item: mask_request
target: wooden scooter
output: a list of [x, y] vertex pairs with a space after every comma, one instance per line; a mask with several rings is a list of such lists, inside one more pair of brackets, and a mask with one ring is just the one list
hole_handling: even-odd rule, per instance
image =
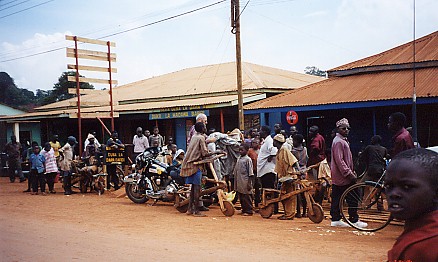
[[[214, 179], [207, 178], [204, 182], [209, 182], [215, 185], [215, 186], [205, 189], [201, 191], [200, 196], [208, 195], [216, 192], [218, 199], [219, 204], [222, 212], [225, 216], [233, 216], [235, 212], [234, 206], [229, 198], [228, 200], [224, 190], [227, 186], [225, 181], [219, 181], [213, 166], [214, 159], [215, 160], [222, 157], [227, 154], [218, 154], [213, 157], [204, 159], [193, 163], [197, 165], [203, 164], [207, 164], [211, 170]], [[183, 213], [187, 212], [189, 203], [190, 188], [186, 185], [185, 187], [177, 191], [174, 205], [179, 212]]]
[[[320, 223], [324, 219], [324, 215], [323, 208], [319, 204], [315, 202], [310, 192], [313, 188], [313, 183], [307, 180], [301, 179], [297, 179], [300, 172], [296, 172], [290, 177], [284, 180], [283, 183], [294, 183], [295, 187], [300, 189], [298, 189], [288, 193], [285, 193], [280, 190], [263, 188], [262, 191], [262, 196], [259, 213], [264, 218], [269, 218], [273, 215], [274, 211], [275, 204], [284, 200], [288, 199], [301, 193], [304, 193], [306, 200], [308, 204], [308, 216], [311, 221], [315, 223]], [[311, 166], [306, 171], [310, 170]]]

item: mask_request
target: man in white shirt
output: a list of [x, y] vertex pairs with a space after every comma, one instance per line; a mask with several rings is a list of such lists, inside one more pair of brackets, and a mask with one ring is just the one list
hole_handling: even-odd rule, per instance
[[141, 127], [138, 127], [136, 131], [136, 135], [134, 135], [133, 140], [134, 150], [133, 148], [134, 153], [134, 157], [133, 161], [135, 161], [135, 159], [139, 154], [143, 153], [145, 149], [149, 147], [149, 143], [147, 137], [143, 135], [143, 131]]
[[[273, 140], [270, 134], [272, 132], [268, 126], [262, 126], [260, 130], [260, 138], [263, 139], [263, 142], [258, 155], [257, 160], [257, 175], [260, 179], [262, 188], [270, 188], [274, 189], [276, 186], [276, 177], [275, 168], [276, 162], [275, 158], [278, 150], [273, 144]], [[278, 207], [276, 204], [276, 211]]]

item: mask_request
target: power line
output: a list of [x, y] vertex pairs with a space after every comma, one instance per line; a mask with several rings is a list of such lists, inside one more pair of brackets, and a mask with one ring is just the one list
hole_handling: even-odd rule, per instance
[[1, 0], [0, 2], [0, 6], [5, 6], [14, 2], [18, 1], [20, 0], [13, 0], [7, 3], [1, 4]]
[[[105, 38], [125, 33], [132, 31], [149, 26], [150, 26], [166, 21], [180, 17], [189, 14], [217, 5], [226, 1], [228, 0], [222, 0], [202, 7], [191, 10], [177, 15], [172, 16], [153, 22], [140, 26], [125, 30], [108, 35], [102, 37], [96, 38], [99, 39]], [[13, 61], [39, 55], [54, 52], [68, 47], [66, 46], [58, 48], [57, 48], [36, 53], [19, 57], [9, 59], [1, 60], [0, 63], [5, 62]], [[50, 0], [53, 1], [55, 0]]]
[[176, 15], [163, 19], [150, 23], [140, 26], [125, 30], [115, 33], [111, 34], [98, 38], [99, 39], [105, 38], [117, 35], [128, 32], [132, 31], [149, 26], [159, 23], [176, 18], [182, 16], [210, 7], [224, 2], [227, 0], [222, 0], [217, 2], [216, 2], [199, 8]]
[[25, 0], [27, 1], [23, 1], [16, 4], [12, 5], [8, 7], [2, 8], [4, 9], [0, 9], [0, 11], [2, 11], [16, 6], [30, 1], [31, 0]]
[[50, 2], [52, 2], [55, 0], [51, 0], [44, 2], [30, 7], [20, 10], [4, 16], [0, 17], [0, 19], [2, 19], [13, 15], [19, 13], [23, 12], [36, 7], [46, 4]]

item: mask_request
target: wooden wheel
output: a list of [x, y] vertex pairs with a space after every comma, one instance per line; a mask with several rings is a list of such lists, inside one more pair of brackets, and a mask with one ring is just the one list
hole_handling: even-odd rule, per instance
[[188, 210], [189, 205], [187, 204], [182, 206], [177, 206], [176, 209], [181, 213], [186, 213]]
[[311, 221], [315, 223], [319, 223], [323, 221], [324, 217], [324, 214], [323, 209], [319, 204], [315, 203], [314, 202], [311, 206], [311, 207], [313, 211], [313, 215], [310, 214], [310, 212], [308, 212], [308, 217]]
[[221, 210], [222, 212], [225, 216], [229, 216], [229, 217], [234, 215], [235, 211], [233, 204], [229, 201], [223, 201], [224, 210]]
[[261, 208], [259, 209], [259, 213], [262, 217], [267, 219], [269, 218], [273, 215], [274, 211], [274, 204], [272, 203], [267, 206], [263, 208]]

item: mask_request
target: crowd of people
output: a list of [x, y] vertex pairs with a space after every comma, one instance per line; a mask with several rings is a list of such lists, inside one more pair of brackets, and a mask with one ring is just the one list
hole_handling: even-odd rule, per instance
[[[245, 137], [240, 131], [227, 134], [239, 142], [238, 156], [228, 177], [220, 177], [230, 183], [230, 190], [236, 191], [236, 200], [240, 200], [242, 216], [250, 216], [259, 209], [261, 189], [280, 189], [284, 194], [298, 189], [294, 179], [307, 179], [315, 182], [319, 181], [314, 197], [316, 202], [321, 203], [325, 197], [331, 197], [330, 215], [332, 227], [349, 227], [341, 218], [339, 203], [341, 196], [346, 189], [358, 181], [348, 136], [352, 127], [345, 117], [334, 123], [333, 138], [328, 151], [324, 137], [320, 134], [318, 126], [310, 126], [308, 134], [308, 142], [295, 126], [290, 126], [289, 136], [279, 123], [275, 125], [272, 134], [269, 126], [261, 126], [259, 130], [254, 128], [248, 131]], [[389, 150], [382, 146], [382, 139], [378, 134], [372, 137], [370, 143], [359, 155], [358, 159], [366, 165], [366, 171], [361, 181], [376, 181], [382, 177], [383, 172], [388, 171], [385, 179], [389, 209], [394, 217], [406, 220], [405, 231], [388, 254], [390, 262], [415, 257], [427, 258], [419, 261], [433, 261], [428, 258], [438, 258], [435, 251], [419, 252], [438, 241], [437, 227], [438, 223], [438, 154], [429, 150], [417, 148], [405, 126], [406, 118], [403, 113], [398, 112], [390, 115], [388, 121], [388, 129], [393, 133], [392, 146]], [[189, 207], [186, 214], [198, 217], [206, 216], [202, 211], [208, 211], [200, 197], [201, 183], [204, 167], [196, 162], [211, 155], [224, 152], [214, 146], [219, 137], [212, 128], [207, 132], [207, 115], [199, 114], [187, 137], [187, 152], [180, 150], [169, 136], [167, 144], [156, 126], [152, 134], [138, 126], [132, 142], [134, 158], [150, 147], [160, 147], [169, 152], [160, 161], [180, 166], [180, 173], [173, 177], [191, 186]], [[49, 193], [55, 193], [54, 184], [56, 175], [59, 170], [63, 178], [65, 195], [71, 194], [71, 166], [73, 158], [73, 149], [77, 144], [76, 138], [71, 135], [65, 145], [61, 147], [56, 134], [51, 141], [44, 144], [43, 148], [34, 142], [28, 155], [31, 166], [27, 192], [46, 195], [46, 183]], [[21, 169], [21, 150], [15, 136], [11, 136], [11, 141], [6, 145], [5, 150], [9, 157], [10, 181], [14, 183], [16, 170], [21, 183], [26, 180]], [[303, 194], [281, 201], [285, 212], [277, 219], [290, 220], [306, 216], [307, 204]], [[89, 133], [85, 142], [83, 157], [88, 157], [100, 152], [101, 145], [93, 133]], [[368, 224], [360, 220], [353, 200], [349, 200], [349, 217], [358, 227], [365, 228]], [[117, 132], [113, 131], [105, 146], [116, 148], [126, 148], [119, 138]], [[109, 165], [107, 171], [109, 176], [107, 189], [111, 180], [117, 189], [117, 177], [115, 173], [115, 166]], [[321, 181], [321, 168], [315, 167], [322, 164], [329, 166], [330, 180]], [[324, 195], [324, 186], [331, 186], [331, 196]], [[278, 205], [273, 212], [278, 213]]]

